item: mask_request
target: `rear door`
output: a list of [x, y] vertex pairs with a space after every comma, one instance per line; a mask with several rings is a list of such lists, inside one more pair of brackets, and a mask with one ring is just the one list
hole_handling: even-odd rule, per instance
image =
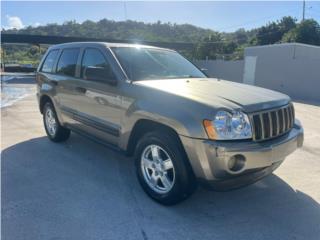
[[81, 95], [77, 90], [78, 83], [77, 85], [78, 80], [75, 76], [77, 71], [79, 67], [80, 48], [65, 48], [61, 51], [56, 67], [55, 71], [56, 91], [57, 101], [63, 117], [64, 122], [71, 125], [77, 125], [77, 122], [74, 121], [74, 114], [78, 109], [79, 97], [80, 99]]
[[38, 94], [43, 93], [50, 95], [55, 99], [55, 95], [49, 94], [53, 92], [56, 84], [55, 80], [54, 67], [56, 63], [59, 53], [59, 49], [54, 49], [49, 51], [42, 63], [40, 68], [38, 70], [37, 75], [36, 77], [39, 89], [38, 90]]

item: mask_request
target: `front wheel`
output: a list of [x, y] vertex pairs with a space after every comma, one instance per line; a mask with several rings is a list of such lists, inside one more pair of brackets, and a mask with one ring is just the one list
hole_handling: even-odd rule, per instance
[[146, 193], [152, 198], [158, 202], [165, 205], [172, 205], [180, 202], [192, 194], [195, 188], [196, 184], [194, 176], [183, 149], [181, 145], [173, 134], [160, 132], [150, 132], [143, 136], [143, 138], [139, 141], [136, 149], [135, 160], [136, 170], [139, 182]]
[[55, 142], [60, 142], [64, 141], [68, 139], [70, 135], [70, 130], [61, 126], [57, 117], [53, 104], [49, 102], [48, 102], [44, 105], [43, 112], [43, 120], [46, 132], [49, 139]]

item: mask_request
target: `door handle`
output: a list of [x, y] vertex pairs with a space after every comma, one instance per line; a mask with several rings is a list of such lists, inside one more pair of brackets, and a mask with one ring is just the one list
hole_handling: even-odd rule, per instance
[[75, 87], [76, 91], [84, 94], [86, 93], [86, 89], [82, 87], [76, 87], [76, 89]]

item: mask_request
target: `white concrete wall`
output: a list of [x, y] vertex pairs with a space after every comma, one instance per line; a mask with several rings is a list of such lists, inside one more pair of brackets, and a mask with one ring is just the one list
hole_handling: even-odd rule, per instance
[[244, 65], [244, 61], [240, 60], [241, 61], [234, 61], [214, 60], [193, 60], [194, 64], [200, 68], [203, 68], [208, 69], [207, 74], [211, 77], [219, 78], [232, 81], [238, 82], [242, 82]]
[[313, 46], [302, 44], [279, 44], [275, 45], [245, 48], [245, 57], [252, 56], [256, 56], [255, 81], [255, 85], [267, 88], [285, 93], [295, 99], [320, 102], [320, 47]]
[[209, 76], [237, 82], [242, 82], [259, 86], [282, 92], [289, 95], [296, 100], [300, 100], [320, 102], [320, 47], [303, 44], [290, 43], [286, 44], [279, 44], [263, 46], [251, 47], [245, 49], [245, 61], [201, 60], [193, 61], [198, 67], [208, 69]]

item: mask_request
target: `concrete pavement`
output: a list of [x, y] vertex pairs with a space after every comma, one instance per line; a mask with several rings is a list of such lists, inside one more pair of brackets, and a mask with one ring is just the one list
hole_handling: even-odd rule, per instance
[[1, 167], [2, 181], [2, 239], [7, 240], [27, 240], [94, 239], [139, 239], [143, 240], [170, 239], [175, 240], [184, 239], [301, 239], [320, 240], [320, 107], [306, 104], [295, 104], [297, 117], [301, 120], [305, 128], [305, 145], [287, 158], [283, 165], [274, 174], [251, 186], [234, 191], [222, 193], [209, 191], [199, 188], [191, 198], [181, 204], [171, 207], [164, 207], [150, 200], [141, 189], [134, 175], [132, 160], [112, 150], [75, 134], [65, 143], [57, 144], [50, 142], [45, 135], [40, 114], [38, 110], [35, 97], [33, 96], [17, 102], [11, 107], [2, 109], [1, 143], [2, 155]]

